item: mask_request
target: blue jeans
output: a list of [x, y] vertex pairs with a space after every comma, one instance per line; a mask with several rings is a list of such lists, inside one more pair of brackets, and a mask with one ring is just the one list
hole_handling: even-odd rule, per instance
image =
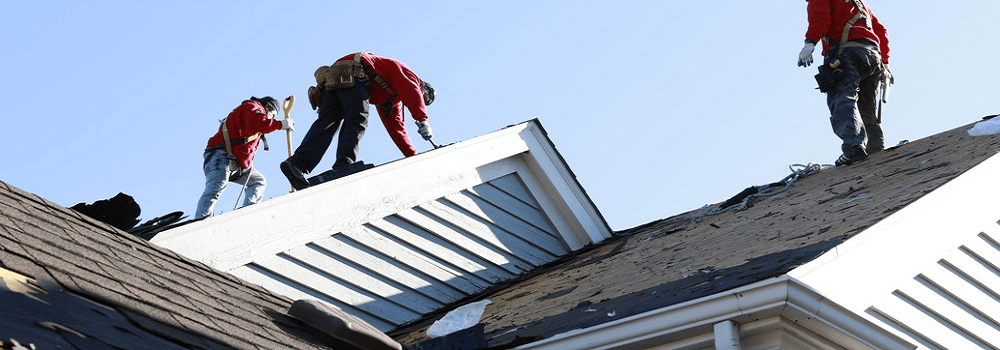
[[204, 167], [204, 172], [206, 176], [206, 184], [205, 189], [199, 201], [195, 215], [196, 219], [207, 217], [212, 215], [216, 203], [230, 181], [246, 186], [243, 206], [248, 206], [259, 202], [263, 195], [266, 185], [265, 179], [262, 174], [253, 168], [243, 170], [235, 159], [230, 159], [224, 149], [205, 150], [204, 156], [205, 160]]

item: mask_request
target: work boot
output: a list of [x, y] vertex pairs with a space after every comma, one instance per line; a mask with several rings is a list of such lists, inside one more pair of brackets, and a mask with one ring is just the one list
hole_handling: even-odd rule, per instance
[[288, 180], [293, 188], [297, 190], [301, 190], [306, 188], [310, 186], [309, 182], [308, 182], [304, 176], [304, 173], [288, 160], [287, 160], [280, 163], [280, 168], [282, 172]]
[[850, 165], [857, 162], [863, 161], [869, 157], [868, 153], [860, 146], [853, 146], [844, 152], [835, 162], [835, 166], [843, 166]]

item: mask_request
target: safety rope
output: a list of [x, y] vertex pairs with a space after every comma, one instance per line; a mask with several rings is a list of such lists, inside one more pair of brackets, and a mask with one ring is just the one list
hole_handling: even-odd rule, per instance
[[244, 191], [246, 190], [246, 186], [248, 185], [250, 175], [251, 177], [252, 167], [246, 172], [245, 176], [247, 177], [243, 184], [240, 192], [238, 196], [237, 195], [237, 200], [234, 206], [233, 210], [235, 211], [239, 206], [240, 199], [242, 199]]
[[752, 198], [776, 195], [785, 191], [796, 181], [801, 178], [811, 175], [829, 167], [834, 167], [830, 164], [820, 164], [811, 162], [807, 164], [793, 164], [788, 166], [792, 173], [780, 181], [770, 184], [758, 187], [754, 193], [748, 194], [737, 203], [723, 207], [709, 209], [710, 205], [706, 204], [692, 220], [695, 222], [701, 222], [705, 217], [720, 214], [730, 210], [734, 210], [739, 211], [747, 208]]

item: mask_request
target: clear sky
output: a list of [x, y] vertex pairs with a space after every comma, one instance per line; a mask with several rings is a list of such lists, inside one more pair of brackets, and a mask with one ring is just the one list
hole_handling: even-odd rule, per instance
[[[790, 173], [789, 165], [809, 162], [832, 164], [841, 151], [829, 124], [825, 96], [814, 89], [815, 66], [800, 69], [796, 63], [806, 27], [806, 1], [630, 1], [520, 1], [9, 1], [4, 4], [0, 60], [4, 69], [0, 92], [5, 104], [0, 180], [65, 206], [109, 198], [121, 191], [134, 197], [142, 208], [142, 221], [180, 210], [191, 216], [204, 186], [202, 151], [221, 120], [246, 97], [269, 95], [279, 99], [295, 94], [293, 144], [298, 145], [315, 115], [304, 96], [315, 68], [354, 51], [367, 51], [402, 60], [437, 89], [437, 99], [429, 110], [437, 144], [459, 142], [537, 117], [613, 230], [620, 230], [724, 201], [747, 187], [779, 181]], [[896, 83], [884, 108], [883, 125], [889, 146], [962, 126], [999, 111], [996, 29], [999, 1], [869, 0], [869, 5], [889, 30]], [[269, 136], [271, 151], [258, 153], [255, 165], [269, 181], [265, 199], [288, 194], [289, 185], [277, 166], [288, 155], [284, 135], [280, 131]], [[361, 145], [360, 160], [380, 165], [402, 157], [375, 116]], [[227, 213], [237, 204], [240, 185], [231, 184], [215, 209]], [[420, 152], [432, 147], [417, 134], [407, 111], [409, 131]], [[332, 159], [324, 158], [319, 167], [332, 166]]]

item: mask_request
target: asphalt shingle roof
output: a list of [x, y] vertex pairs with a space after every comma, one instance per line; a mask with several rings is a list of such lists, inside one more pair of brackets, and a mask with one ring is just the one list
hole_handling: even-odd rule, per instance
[[286, 314], [291, 300], [149, 243], [144, 240], [0, 181], [0, 268], [33, 279], [46, 293], [27, 294], [0, 287], [0, 340], [31, 344], [43, 349], [89, 349], [112, 348], [146, 349], [331, 349], [337, 344], [335, 340], [312, 329]]

